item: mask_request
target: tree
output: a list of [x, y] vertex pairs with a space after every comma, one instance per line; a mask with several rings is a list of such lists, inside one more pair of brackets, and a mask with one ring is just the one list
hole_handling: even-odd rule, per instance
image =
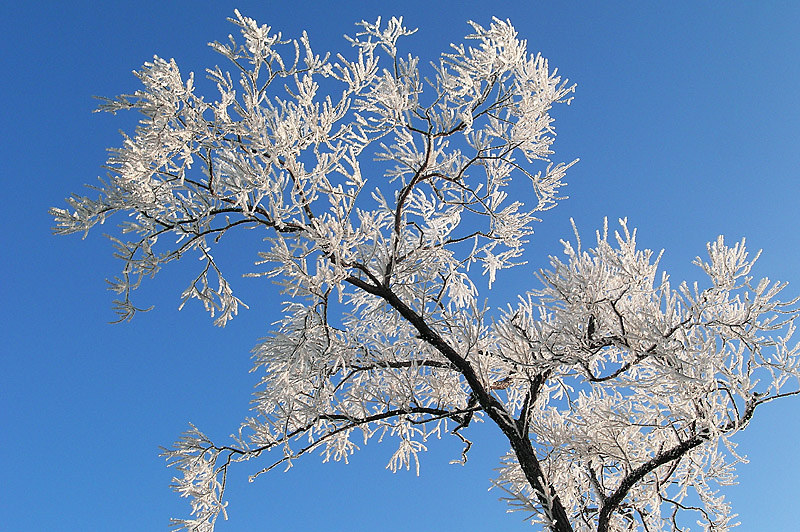
[[510, 23], [495, 19], [488, 28], [472, 23], [474, 47], [456, 45], [425, 73], [417, 58], [398, 52], [398, 40], [413, 33], [393, 17], [386, 26], [364, 22], [351, 42], [355, 57], [315, 55], [306, 35], [291, 41], [235, 12], [244, 43], [210, 44], [236, 67], [236, 78], [218, 67], [207, 71], [220, 94], [213, 103], [196, 94], [192, 74], [184, 80], [175, 62], [156, 58], [137, 73], [144, 89], [103, 102], [102, 111], [138, 110], [144, 116], [136, 132], [111, 154], [98, 197], [72, 196], [68, 209], [52, 209], [59, 233], [87, 232], [116, 211], [131, 213], [113, 242], [125, 266], [112, 284], [121, 321], [136, 315], [130, 293], [167, 263], [187, 256], [200, 256], [202, 269], [181, 297], [200, 300], [221, 327], [236, 315], [241, 303], [212, 255], [215, 244], [235, 227], [263, 231], [265, 242], [255, 275], [277, 279], [288, 299], [278, 329], [255, 348], [256, 369], [263, 374], [253, 409], [232, 444], [215, 444], [194, 426], [165, 454], [177, 471], [175, 491], [192, 499], [192, 519], [175, 521], [186, 530], [211, 530], [225, 507], [223, 496], [228, 466], [264, 456], [268, 462], [255, 476], [316, 450], [327, 460], [347, 460], [359, 441], [381, 438], [398, 442], [390, 468], [412, 467], [431, 436], [451, 434], [463, 443], [462, 462], [472, 446], [465, 433], [474, 417], [492, 420], [511, 445], [494, 482], [511, 506], [552, 531], [680, 530], [687, 519], [697, 518], [708, 531], [733, 527], [731, 510], [716, 488], [732, 482], [738, 456], [731, 436], [746, 427], [761, 404], [799, 393], [798, 345], [791, 342], [798, 302], [778, 299], [785, 284], [753, 279], [744, 242], [728, 247], [721, 237], [707, 246], [709, 259], [694, 261], [708, 275], [708, 285], [673, 283], [658, 271], [659, 256], [636, 247], [636, 234], [623, 219], [616, 233], [603, 226], [594, 247], [585, 250], [579, 237], [538, 274], [539, 286], [505, 309], [492, 309], [478, 293], [504, 269], [519, 265], [538, 213], [556, 206], [569, 164], [550, 162], [554, 131], [550, 108], [570, 100], [574, 87], [551, 71], [545, 58], [530, 55]]

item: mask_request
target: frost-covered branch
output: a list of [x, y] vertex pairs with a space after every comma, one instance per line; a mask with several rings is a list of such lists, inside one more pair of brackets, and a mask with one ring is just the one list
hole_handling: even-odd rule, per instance
[[659, 255], [637, 248], [636, 233], [622, 219], [619, 231], [599, 230], [594, 248], [584, 251], [579, 235], [538, 274], [538, 288], [520, 294], [518, 305], [493, 310], [479, 293], [507, 269], [518, 265], [540, 215], [560, 203], [569, 163], [553, 161], [553, 105], [569, 102], [574, 88], [521, 40], [510, 22], [494, 19], [487, 28], [471, 22], [472, 33], [429, 66], [402, 52], [404, 39], [414, 33], [399, 19], [360, 23], [349, 50], [332, 56], [315, 54], [307, 34], [291, 40], [237, 12], [232, 20], [242, 36], [210, 44], [229, 64], [230, 72], [218, 66], [205, 71], [217, 94], [200, 96], [192, 74], [183, 75], [175, 61], [155, 58], [136, 73], [143, 87], [132, 94], [103, 100], [100, 111], [138, 110], [141, 124], [108, 157], [109, 176], [95, 188], [95, 197], [72, 195], [66, 208], [52, 208], [57, 234], [85, 233], [118, 213], [128, 216], [111, 238], [123, 266], [121, 276], [110, 282], [122, 320], [134, 317], [133, 290], [167, 263], [194, 256], [201, 266], [180, 296], [183, 304], [197, 298], [222, 327], [246, 304], [216, 257], [219, 240], [246, 227], [264, 238], [253, 250], [255, 277], [268, 277], [280, 285], [286, 300], [275, 328], [254, 350], [255, 371], [261, 376], [251, 413], [231, 445], [217, 444], [193, 426], [165, 455], [178, 470], [174, 490], [191, 500], [192, 516], [174, 524], [186, 530], [209, 531], [226, 508], [223, 496], [229, 466], [248, 460], [266, 460], [255, 476], [315, 451], [327, 460], [345, 460], [371, 439], [396, 443], [388, 468], [417, 468], [431, 437], [454, 436], [462, 442], [461, 464], [473, 443], [467, 436], [473, 418], [489, 419], [510, 444], [494, 482], [511, 506], [552, 532], [680, 530], [684, 514], [698, 514], [708, 530], [723, 531], [732, 527], [730, 507], [716, 489], [735, 481], [734, 466], [742, 460], [732, 439], [765, 403], [800, 394], [800, 351], [793, 337], [799, 302], [779, 299], [786, 284], [752, 278], [753, 263], [742, 242], [730, 247], [721, 237], [707, 247], [708, 259], [695, 259], [708, 282], [674, 284], [658, 269]]

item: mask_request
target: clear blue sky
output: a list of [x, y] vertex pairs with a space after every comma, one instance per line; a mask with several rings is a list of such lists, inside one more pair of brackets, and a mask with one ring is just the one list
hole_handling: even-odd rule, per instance
[[[588, 238], [604, 218], [629, 217], [647, 247], [667, 250], [662, 263], [676, 280], [701, 277], [690, 263], [720, 232], [733, 241], [746, 235], [750, 248], [765, 250], [757, 273], [791, 282], [787, 293], [800, 295], [800, 232], [796, 221], [800, 194], [800, 2], [620, 2], [460, 1], [347, 2], [281, 1], [155, 1], [77, 2], [12, 2], [0, 8], [3, 71], [0, 158], [8, 201], [2, 211], [0, 415], [0, 531], [166, 530], [169, 517], [187, 515], [188, 505], [167, 489], [172, 473], [158, 456], [158, 445], [169, 445], [190, 421], [219, 439], [234, 431], [246, 413], [255, 376], [249, 373], [249, 350], [278, 316], [274, 289], [255, 279], [241, 280], [238, 291], [252, 308], [220, 331], [195, 304], [178, 313], [179, 293], [190, 277], [180, 264], [143, 286], [136, 301], [157, 308], [127, 324], [112, 325], [111, 296], [102, 280], [120, 271], [101, 229], [88, 237], [52, 237], [47, 209], [104, 173], [105, 149], [120, 144], [119, 128], [130, 128], [135, 117], [91, 114], [95, 95], [111, 96], [139, 88], [131, 72], [155, 54], [176, 59], [185, 73], [223, 62], [205, 44], [235, 31], [225, 20], [235, 8], [294, 37], [306, 28], [317, 50], [338, 51], [358, 20], [398, 14], [421, 31], [406, 42], [427, 61], [464, 36], [468, 18], [486, 24], [492, 15], [511, 19], [533, 52], [541, 51], [562, 74], [579, 84], [574, 104], [557, 110], [557, 154], [562, 160], [581, 159], [568, 178], [570, 199], [546, 216], [530, 246], [532, 265], [498, 277], [499, 290], [533, 283], [529, 272], [558, 250], [558, 239], [570, 236], [569, 217], [573, 217]], [[447, 464], [459, 453], [455, 442], [432, 442], [419, 478], [405, 472], [393, 475], [384, 468], [392, 449], [374, 446], [355, 456], [351, 466], [324, 464], [308, 456], [290, 473], [273, 472], [248, 485], [243, 465], [229, 482], [230, 521], [220, 523], [219, 530], [364, 531], [532, 530], [517, 514], [508, 515], [487, 481], [505, 447], [487, 425], [473, 432], [477, 441], [467, 468]], [[739, 468], [741, 484], [727, 491], [747, 531], [796, 531], [800, 399], [767, 406], [738, 440], [752, 463]], [[232, 256], [252, 257], [252, 249], [231, 249]]]

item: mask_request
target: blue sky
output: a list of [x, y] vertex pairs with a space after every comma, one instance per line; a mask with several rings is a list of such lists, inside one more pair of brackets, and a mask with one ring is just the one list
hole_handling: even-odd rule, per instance
[[[746, 236], [751, 250], [764, 249], [756, 274], [789, 281], [788, 294], [800, 295], [800, 235], [796, 217], [800, 188], [800, 4], [793, 2], [547, 3], [538, 1], [386, 2], [225, 2], [140, 0], [112, 2], [20, 2], [0, 7], [3, 75], [0, 157], [8, 201], [2, 210], [1, 313], [3, 335], [0, 380], [0, 448], [4, 461], [0, 492], [0, 531], [167, 530], [169, 516], [186, 516], [189, 506], [169, 491], [170, 472], [158, 456], [159, 445], [169, 445], [190, 421], [219, 439], [234, 431], [246, 413], [256, 376], [249, 373], [249, 350], [279, 316], [275, 289], [256, 279], [241, 280], [238, 290], [251, 307], [224, 329], [215, 329], [197, 304], [178, 312], [179, 295], [190, 274], [180, 265], [171, 266], [137, 293], [137, 301], [156, 310], [116, 326], [104, 280], [120, 271], [101, 228], [86, 239], [51, 236], [47, 209], [104, 173], [105, 149], [120, 144], [119, 129], [130, 129], [136, 117], [92, 114], [96, 95], [112, 96], [139, 88], [131, 72], [154, 55], [175, 59], [186, 73], [222, 62], [205, 44], [235, 31], [224, 19], [236, 9], [293, 37], [306, 28], [317, 51], [339, 51], [358, 20], [401, 14], [419, 33], [405, 42], [426, 61], [466, 35], [468, 18], [487, 24], [492, 15], [511, 19], [532, 52], [541, 51], [564, 76], [579, 84], [573, 105], [556, 110], [558, 160], [582, 159], [568, 175], [570, 199], [548, 213], [529, 246], [531, 265], [498, 276], [498, 291], [534, 284], [530, 273], [558, 250], [558, 238], [570, 237], [570, 216], [588, 238], [603, 220], [627, 216], [646, 247], [666, 250], [662, 264], [675, 280], [700, 278], [700, 271], [689, 264], [719, 233], [734, 241]], [[508, 515], [487, 481], [506, 447], [489, 426], [474, 428], [476, 443], [467, 467], [448, 465], [460, 450], [454, 441], [432, 442], [418, 479], [411, 471], [393, 475], [384, 468], [392, 449], [377, 445], [357, 454], [349, 467], [308, 457], [289, 473], [273, 472], [248, 485], [246, 464], [229, 480], [230, 518], [218, 530], [383, 530], [532, 530], [517, 514]], [[739, 468], [741, 484], [727, 491], [746, 530], [796, 530], [800, 400], [768, 405], [738, 440], [752, 463]], [[229, 244], [232, 263], [255, 255], [244, 239]]]

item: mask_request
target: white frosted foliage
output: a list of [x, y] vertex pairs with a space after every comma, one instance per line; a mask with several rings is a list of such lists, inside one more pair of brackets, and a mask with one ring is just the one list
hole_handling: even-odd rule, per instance
[[247, 300], [215, 259], [218, 243], [229, 231], [249, 229], [264, 235], [251, 276], [278, 281], [286, 298], [274, 330], [253, 349], [256, 373], [261, 376], [251, 414], [231, 443], [213, 442], [193, 426], [165, 454], [177, 471], [174, 490], [191, 501], [191, 515], [174, 523], [181, 529], [209, 532], [227, 507], [223, 499], [229, 466], [253, 460], [252, 478], [313, 452], [324, 460], [344, 461], [370, 441], [383, 440], [396, 446], [387, 468], [419, 470], [430, 439], [453, 435], [464, 445], [458, 463], [469, 458], [468, 427], [474, 418], [493, 423], [508, 439], [511, 451], [501, 459], [495, 483], [511, 506], [550, 531], [673, 531], [698, 522], [703, 530], [728, 531], [736, 519], [719, 489], [735, 481], [735, 437], [764, 403], [798, 393], [798, 345], [792, 341], [797, 303], [780, 299], [785, 284], [751, 278], [753, 262], [742, 241], [730, 247], [721, 237], [707, 247], [708, 258], [695, 260], [707, 281], [675, 284], [658, 267], [659, 255], [637, 246], [636, 233], [623, 219], [615, 231], [605, 224], [588, 250], [576, 235], [511, 307], [489, 309], [484, 292], [505, 270], [523, 263], [522, 254], [540, 216], [560, 202], [569, 164], [552, 160], [555, 134], [551, 108], [570, 99], [574, 88], [526, 45], [509, 22], [494, 19], [487, 28], [471, 22], [472, 33], [432, 63], [403, 53], [403, 40], [414, 33], [399, 19], [360, 24], [347, 49], [332, 57], [314, 54], [307, 34], [290, 40], [238, 12], [232, 20], [241, 35], [210, 46], [228, 61], [232, 73], [217, 66], [206, 71], [216, 90], [208, 98], [197, 94], [193, 75], [183, 75], [175, 61], [156, 57], [137, 73], [142, 89], [104, 102], [101, 111], [138, 110], [142, 122], [109, 156], [110, 175], [95, 188], [97, 197], [72, 196], [67, 209], [52, 208], [57, 233], [85, 233], [115, 213], [125, 213], [120, 230], [112, 238], [123, 272], [110, 282], [121, 321], [140, 311], [131, 301], [133, 289], [168, 262], [189, 257], [194, 280], [178, 292], [182, 305], [198, 299], [220, 327], [236, 316]]

